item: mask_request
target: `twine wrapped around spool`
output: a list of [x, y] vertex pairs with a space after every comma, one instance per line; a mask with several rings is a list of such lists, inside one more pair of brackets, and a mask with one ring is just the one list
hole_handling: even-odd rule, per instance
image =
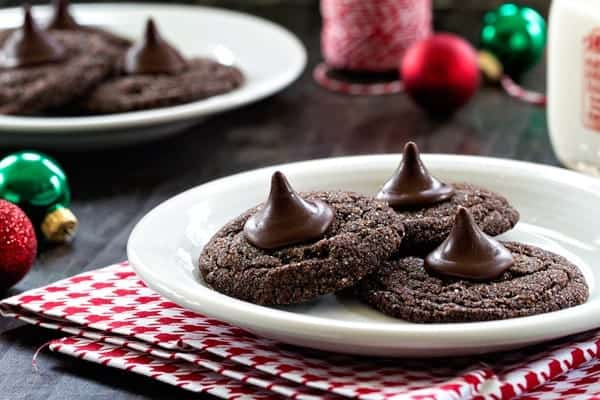
[[326, 63], [330, 68], [366, 72], [383, 72], [396, 70], [405, 51], [414, 43], [430, 35], [432, 31], [432, 11], [431, 0], [321, 0], [321, 10], [323, 21], [321, 39], [322, 53]]
[[[431, 0], [321, 0], [321, 11], [323, 22], [321, 37], [321, 49], [325, 62], [318, 64], [313, 73], [314, 79], [323, 87], [336, 92], [355, 95], [382, 95], [403, 92], [403, 84], [397, 77], [398, 66], [406, 50], [415, 43], [429, 36], [432, 32], [432, 9]], [[338, 71], [360, 73], [385, 73], [394, 72], [394, 80], [373, 83], [361, 82], [352, 82], [347, 79], [334, 76]]]

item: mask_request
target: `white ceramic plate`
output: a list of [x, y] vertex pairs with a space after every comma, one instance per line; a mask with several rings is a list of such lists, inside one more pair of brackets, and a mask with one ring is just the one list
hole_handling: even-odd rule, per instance
[[[56, 148], [75, 147], [100, 147], [145, 141], [177, 132], [206, 116], [228, 110], [261, 99], [282, 89], [295, 80], [303, 70], [306, 62], [306, 51], [296, 37], [278, 25], [250, 15], [208, 7], [141, 4], [109, 4], [84, 4], [72, 6], [73, 13], [80, 23], [102, 26], [133, 39], [139, 37], [149, 16], [154, 17], [164, 37], [170, 40], [187, 56], [209, 56], [224, 63], [238, 66], [244, 73], [246, 80], [241, 88], [226, 94], [183, 105], [151, 110], [99, 116], [73, 117], [34, 117], [0, 116], [0, 145], [32, 145]], [[18, 8], [0, 10], [0, 28], [20, 26], [22, 19], [22, 10]], [[36, 7], [33, 12], [39, 22], [49, 17], [49, 7]]]
[[501, 237], [531, 243], [563, 255], [581, 267], [590, 287], [591, 295], [588, 303], [565, 310], [536, 316], [489, 322], [443, 324], [415, 324], [391, 318], [355, 301], [330, 295], [301, 306], [277, 307], [263, 307], [227, 297], [207, 287], [194, 270], [202, 247], [221, 226], [250, 207], [266, 199], [270, 176], [277, 168], [287, 174], [296, 190], [343, 189], [373, 194], [397, 167], [400, 155], [383, 155], [327, 159], [290, 164], [247, 172], [211, 182], [185, 192], [165, 202], [146, 215], [133, 230], [128, 243], [128, 257], [136, 271], [150, 287], [182, 306], [244, 328], [260, 335], [288, 343], [325, 350], [368, 355], [421, 357], [478, 353], [517, 347], [600, 327], [600, 295], [597, 288], [600, 275], [600, 181], [570, 171], [528, 163], [489, 158], [441, 155], [424, 156], [425, 161], [435, 175], [446, 181], [465, 181], [484, 186], [504, 194], [521, 213], [521, 222], [510, 232]]

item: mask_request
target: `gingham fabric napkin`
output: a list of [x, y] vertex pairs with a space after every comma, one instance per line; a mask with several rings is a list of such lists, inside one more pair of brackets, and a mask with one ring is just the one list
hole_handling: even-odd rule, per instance
[[112, 367], [128, 370], [195, 392], [206, 392], [225, 399], [257, 399], [290, 398], [302, 400], [321, 400], [351, 398], [369, 400], [392, 399], [427, 400], [462, 399], [600, 399], [600, 332], [591, 332], [548, 344], [506, 353], [470, 358], [439, 359], [435, 361], [362, 358], [324, 353], [283, 345], [253, 335], [223, 322], [188, 311], [161, 297], [143, 284], [126, 262], [79, 275], [2, 301], [0, 307], [1, 314], [70, 335], [50, 343], [51, 350]]

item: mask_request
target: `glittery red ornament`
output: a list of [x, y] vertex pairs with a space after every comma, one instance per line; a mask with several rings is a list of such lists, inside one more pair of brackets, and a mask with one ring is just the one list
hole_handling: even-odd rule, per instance
[[37, 250], [37, 242], [34, 229], [30, 220], [20, 208], [13, 204], [4, 200], [0, 200], [0, 288], [7, 288], [12, 286], [23, 278], [30, 269], [34, 262]]
[[405, 87], [406, 92], [421, 106], [428, 111], [437, 114], [447, 114], [455, 111], [469, 101], [479, 87], [480, 79], [476, 52], [470, 44], [463, 39], [453, 34], [442, 33], [434, 35], [411, 46], [404, 56], [400, 66], [400, 71]]

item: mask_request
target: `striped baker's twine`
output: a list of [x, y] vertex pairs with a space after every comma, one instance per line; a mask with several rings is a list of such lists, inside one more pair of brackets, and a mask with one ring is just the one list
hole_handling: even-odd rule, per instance
[[526, 103], [534, 105], [540, 107], [546, 107], [546, 96], [541, 93], [524, 89], [524, 88], [513, 81], [514, 80], [507, 75], [505, 75], [501, 78], [500, 82], [504, 90], [512, 97]]
[[323, 56], [327, 65], [333, 68], [367, 72], [382, 72], [396, 69], [405, 52], [412, 44], [429, 36], [432, 31], [432, 11], [431, 0], [321, 0], [321, 11], [323, 22], [321, 37], [321, 47]]
[[[313, 76], [316, 82], [325, 88], [331, 91], [347, 95], [360, 96], [375, 96], [395, 94], [404, 92], [404, 86], [402, 81], [398, 80], [382, 83], [371, 84], [353, 83], [329, 77], [330, 69], [325, 63], [319, 63], [313, 71]], [[546, 106], [546, 96], [538, 92], [527, 90], [517, 84], [508, 76], [504, 75], [500, 81], [503, 88], [508, 95], [522, 102], [537, 106], [542, 108]]]
[[400, 93], [404, 91], [404, 85], [400, 80], [396, 80], [389, 82], [369, 84], [357, 83], [353, 83], [330, 77], [331, 69], [324, 63], [319, 63], [313, 71], [313, 79], [323, 87], [331, 91], [349, 95], [370, 96], [392, 94]]
[[321, 48], [325, 62], [320, 64], [315, 68], [313, 76], [317, 83], [330, 90], [351, 95], [381, 95], [403, 92], [403, 84], [398, 81], [371, 84], [351, 83], [332, 77], [330, 73], [332, 69], [368, 72], [381, 72], [396, 71], [405, 52], [412, 44], [429, 36], [432, 30], [431, 21], [432, 17], [431, 0], [321, 0], [321, 11], [323, 19], [323, 27], [321, 37]]

